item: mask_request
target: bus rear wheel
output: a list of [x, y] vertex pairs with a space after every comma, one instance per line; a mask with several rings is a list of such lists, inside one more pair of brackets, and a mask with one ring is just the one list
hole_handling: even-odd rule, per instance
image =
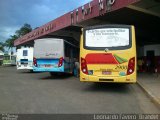
[[54, 72], [50, 72], [50, 75], [53, 76], [57, 76], [58, 74]]
[[65, 75], [65, 73], [55, 72], [50, 72], [50, 75], [53, 76], [58, 76]]

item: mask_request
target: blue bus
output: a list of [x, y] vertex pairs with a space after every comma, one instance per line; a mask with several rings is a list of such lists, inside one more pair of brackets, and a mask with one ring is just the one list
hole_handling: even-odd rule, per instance
[[60, 73], [74, 73], [75, 69], [78, 69], [76, 68], [75, 67], [75, 62], [77, 62], [79, 58], [79, 49], [78, 44], [75, 44], [74, 40], [69, 40], [58, 38], [44, 38], [40, 39], [36, 39], [34, 42], [33, 67], [33, 71], [38, 72], [50, 72], [51, 75], [56, 75]]

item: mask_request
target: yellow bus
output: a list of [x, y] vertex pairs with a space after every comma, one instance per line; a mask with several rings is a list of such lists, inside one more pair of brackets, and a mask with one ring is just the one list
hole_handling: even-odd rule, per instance
[[85, 82], [105, 82], [124, 83], [135, 83], [136, 81], [136, 51], [135, 34], [135, 30], [134, 26], [130, 25], [101, 25], [97, 26], [93, 26], [84, 28], [83, 27], [80, 41], [80, 81]]

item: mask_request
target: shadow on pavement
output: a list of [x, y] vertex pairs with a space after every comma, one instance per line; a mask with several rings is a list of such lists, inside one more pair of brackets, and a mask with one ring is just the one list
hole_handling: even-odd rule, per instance
[[65, 80], [66, 78], [66, 80], [71, 77], [74, 77], [72, 75], [68, 74], [59, 74], [61, 75], [57, 75], [51, 76], [51, 75], [38, 79], [41, 80]]
[[40, 72], [35, 72], [32, 70], [18, 70], [17, 72], [21, 73], [22, 74], [31, 74], [42, 73]]
[[129, 86], [130, 88], [130, 84], [115, 83], [95, 83], [91, 84], [91, 85], [86, 87], [85, 90], [87, 91], [91, 91], [96, 92], [94, 91], [101, 92], [101, 91], [108, 92], [114, 92], [124, 94], [128, 93], [127, 94], [130, 92], [129, 88], [130, 90]]

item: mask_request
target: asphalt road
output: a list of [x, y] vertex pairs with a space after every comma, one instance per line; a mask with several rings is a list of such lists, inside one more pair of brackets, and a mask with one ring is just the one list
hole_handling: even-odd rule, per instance
[[0, 113], [59, 113], [86, 113], [84, 114], [91, 113], [160, 113], [160, 111], [151, 101], [139, 87], [135, 84], [103, 84], [85, 83], [81, 83], [76, 77], [69, 76], [50, 77], [49, 73], [31, 73], [27, 71], [17, 71], [15, 67], [0, 67]]

